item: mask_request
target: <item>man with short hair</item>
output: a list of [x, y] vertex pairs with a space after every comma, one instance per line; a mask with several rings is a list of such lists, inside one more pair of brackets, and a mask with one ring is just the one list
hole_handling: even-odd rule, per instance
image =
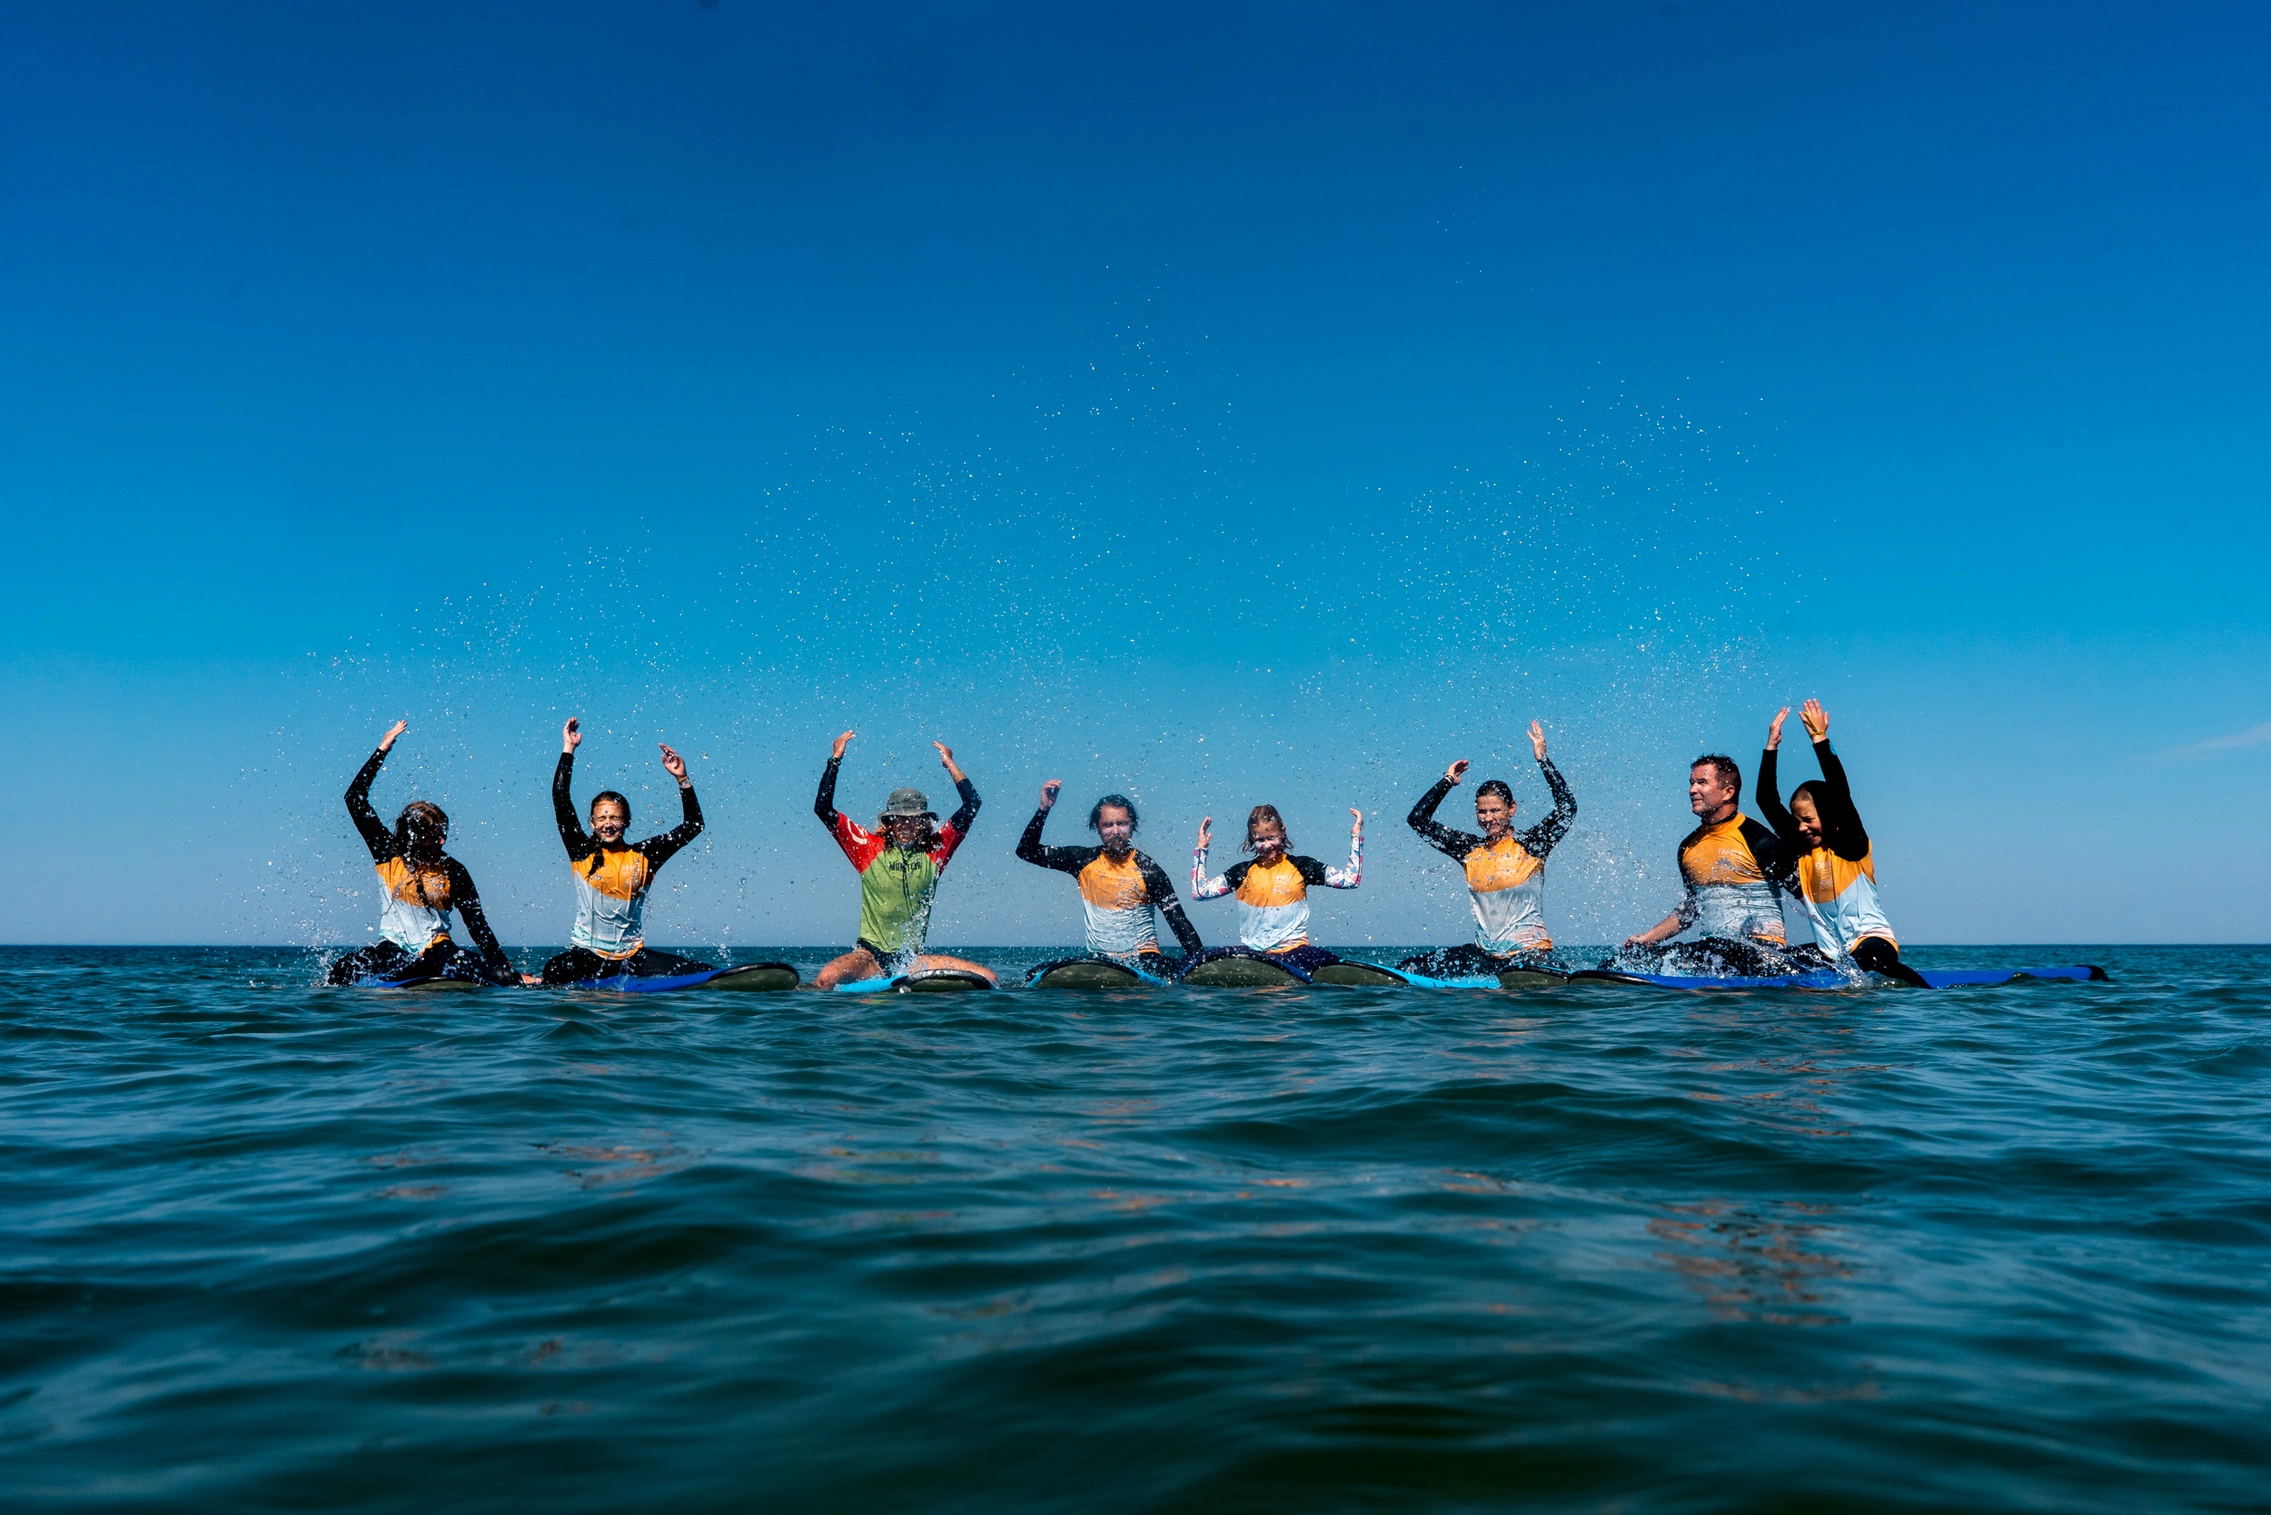
[[1692, 927], [1701, 929], [1701, 939], [1676, 948], [1682, 967], [1697, 970], [1698, 976], [1774, 976], [1795, 971], [1788, 958], [1779, 895], [1792, 886], [1789, 858], [1773, 830], [1739, 811], [1741, 772], [1734, 760], [1722, 754], [1706, 754], [1691, 763], [1689, 790], [1691, 809], [1700, 823], [1677, 847], [1677, 860], [1687, 893], [1678, 908], [1653, 928], [1625, 939], [1622, 950], [1651, 949]]

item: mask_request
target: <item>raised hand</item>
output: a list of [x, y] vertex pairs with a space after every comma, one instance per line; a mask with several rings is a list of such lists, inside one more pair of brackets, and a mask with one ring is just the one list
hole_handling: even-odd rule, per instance
[[1363, 811], [1357, 807], [1350, 807], [1350, 812], [1353, 818], [1352, 835], [1361, 836], [1363, 825]]
[[1211, 816], [1207, 816], [1202, 819], [1197, 835], [1196, 848], [1200, 851], [1206, 851], [1211, 845]]
[[571, 716], [564, 724], [562, 729], [563, 753], [573, 753], [580, 744], [582, 738], [579, 719]]
[[1778, 749], [1786, 719], [1790, 712], [1788, 706], [1781, 708], [1772, 720], [1766, 747], [1770, 752]]
[[1818, 742], [1827, 738], [1830, 720], [1818, 699], [1808, 699], [1801, 708], [1801, 717], [1812, 740]]
[[407, 728], [407, 720], [398, 720], [393, 726], [388, 729], [378, 744], [378, 750], [383, 751], [390, 750], [395, 741]]
[[1045, 782], [1040, 791], [1039, 808], [1045, 811], [1051, 809], [1057, 800], [1063, 781], [1058, 779], [1052, 779]]
[[843, 756], [847, 745], [856, 735], [855, 731], [847, 730], [839, 735], [832, 744], [831, 761], [839, 761]]
[[942, 765], [954, 781], [959, 785], [966, 776], [956, 763], [952, 750], [941, 741], [934, 740], [933, 745], [939, 754]]
[[687, 783], [687, 772], [686, 765], [682, 757], [666, 744], [659, 744], [662, 755], [662, 763], [668, 773], [681, 784]]
[[1534, 720], [1529, 725], [1528, 734], [1533, 747], [1535, 759], [1543, 763], [1547, 757], [1547, 750], [1545, 734], [1540, 721]]
[[1469, 760], [1461, 759], [1453, 762], [1445, 771], [1445, 777], [1449, 783], [1455, 786], [1461, 782], [1470, 765]]

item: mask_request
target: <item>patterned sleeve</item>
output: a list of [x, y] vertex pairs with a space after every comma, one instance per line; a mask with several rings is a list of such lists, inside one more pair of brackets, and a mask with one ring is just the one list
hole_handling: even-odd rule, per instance
[[1553, 807], [1547, 818], [1521, 836], [1522, 846], [1542, 862], [1566, 833], [1577, 813], [1576, 801], [1566, 782], [1549, 759], [1539, 758], [1538, 765], [1554, 800]]
[[1339, 889], [1354, 889], [1360, 886], [1362, 869], [1362, 831], [1360, 825], [1352, 829], [1351, 847], [1348, 866], [1346, 871], [1329, 867], [1324, 870], [1324, 882], [1327, 887]]
[[1455, 784], [1447, 776], [1439, 779], [1416, 803], [1407, 816], [1407, 825], [1430, 846], [1455, 860], [1460, 860], [1482, 842], [1480, 838], [1472, 837], [1444, 826], [1433, 819], [1435, 812]]
[[1208, 849], [1204, 847], [1194, 847], [1190, 887], [1192, 899], [1197, 900], [1218, 898], [1231, 893], [1232, 887], [1226, 875], [1208, 876], [1206, 872]]

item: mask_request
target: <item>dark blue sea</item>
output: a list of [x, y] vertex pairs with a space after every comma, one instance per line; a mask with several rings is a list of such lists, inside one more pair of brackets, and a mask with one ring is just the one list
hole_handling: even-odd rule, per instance
[[[2265, 1510], [2271, 1499], [2271, 948], [1917, 950], [1921, 966], [2098, 961], [2110, 982], [1941, 991], [1690, 994], [1601, 985], [1522, 994], [1345, 989], [905, 996], [394, 994], [315, 988], [319, 959], [287, 950], [0, 949], [0, 1490], [8, 1510], [452, 1511]], [[1050, 953], [962, 949], [1011, 971]]]

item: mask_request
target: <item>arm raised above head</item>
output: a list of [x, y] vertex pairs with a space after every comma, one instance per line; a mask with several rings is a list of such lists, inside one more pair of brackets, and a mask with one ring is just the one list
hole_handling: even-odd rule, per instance
[[695, 791], [690, 782], [681, 783], [682, 821], [669, 831], [640, 844], [640, 849], [648, 859], [650, 866], [658, 868], [673, 855], [696, 839], [704, 829], [705, 823]]
[[352, 780], [344, 798], [351, 819], [374, 861], [383, 862], [395, 854], [393, 838], [369, 803], [369, 791], [387, 756], [393, 738], [400, 731], [399, 725], [366, 760]]
[[1795, 821], [1779, 796], [1778, 765], [1778, 749], [1770, 745], [1762, 751], [1754, 788], [1754, 798], [1764, 820], [1786, 844], [1795, 845], [1797, 837]]
[[570, 859], [581, 859], [589, 854], [591, 845], [577, 815], [572, 796], [573, 749], [564, 749], [557, 760], [551, 791], [557, 831]]
[[829, 759], [819, 782], [814, 805], [814, 813], [833, 832], [838, 815], [835, 803], [835, 794], [841, 761], [842, 744], [852, 733], [846, 733], [844, 737], [838, 739], [837, 750]]
[[1551, 760], [1540, 752], [1536, 760], [1554, 801], [1553, 806], [1547, 817], [1522, 835], [1523, 848], [1542, 861], [1566, 834], [1577, 814], [1577, 804], [1570, 788]]
[[1833, 751], [1825, 733], [1813, 746], [1823, 773], [1824, 803], [1821, 807], [1824, 823], [1825, 840], [1839, 857], [1857, 862], [1869, 854], [1870, 840], [1852, 799], [1849, 782], [1841, 761]]

